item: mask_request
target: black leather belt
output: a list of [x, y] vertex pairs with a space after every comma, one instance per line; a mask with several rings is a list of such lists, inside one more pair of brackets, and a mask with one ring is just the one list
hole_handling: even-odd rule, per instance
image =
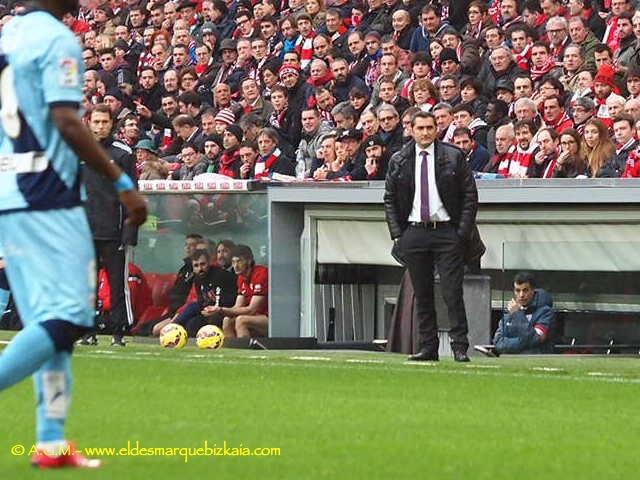
[[441, 228], [445, 226], [450, 225], [450, 221], [431, 221], [429, 222], [409, 222], [410, 225], [414, 227], [420, 228], [431, 229], [436, 229]]

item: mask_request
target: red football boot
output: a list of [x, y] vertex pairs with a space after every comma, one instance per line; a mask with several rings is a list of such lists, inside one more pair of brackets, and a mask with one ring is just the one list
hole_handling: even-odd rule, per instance
[[57, 456], [52, 456], [43, 450], [39, 450], [32, 456], [31, 461], [32, 466], [42, 469], [63, 468], [97, 468], [101, 466], [102, 461], [98, 459], [89, 459], [77, 451], [73, 443], [68, 443], [68, 446], [62, 454]]

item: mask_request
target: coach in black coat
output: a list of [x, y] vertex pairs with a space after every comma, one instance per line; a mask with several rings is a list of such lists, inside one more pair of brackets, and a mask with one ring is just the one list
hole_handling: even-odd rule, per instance
[[[453, 326], [450, 333], [455, 361], [469, 361], [466, 353], [468, 346], [468, 328], [462, 290], [464, 274], [464, 252], [473, 239], [473, 244], [480, 241], [476, 235], [475, 222], [478, 201], [476, 185], [463, 151], [451, 145], [438, 141], [435, 120], [432, 114], [421, 112], [416, 114], [412, 122], [415, 141], [408, 144], [390, 160], [386, 180], [384, 200], [386, 219], [396, 252], [400, 253], [409, 272], [415, 290], [417, 315], [419, 320], [420, 350], [410, 360], [438, 360], [438, 347], [437, 324], [433, 292], [434, 263], [438, 268], [442, 293]], [[420, 175], [420, 192], [416, 196], [416, 175]]]

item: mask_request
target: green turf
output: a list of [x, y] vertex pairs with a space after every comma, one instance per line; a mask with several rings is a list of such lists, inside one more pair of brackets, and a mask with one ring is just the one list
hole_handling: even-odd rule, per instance
[[13, 444], [29, 445], [33, 441], [34, 417], [31, 383], [27, 381], [0, 395], [0, 479], [56, 478], [135, 479], [405, 479], [598, 479], [635, 478], [640, 466], [637, 453], [640, 370], [637, 358], [477, 358], [469, 365], [459, 365], [446, 358], [438, 364], [405, 364], [405, 356], [356, 352], [292, 351], [267, 352], [224, 349], [219, 352], [201, 352], [191, 346], [177, 352], [146, 344], [131, 344], [123, 349], [110, 349], [103, 338], [101, 347], [78, 347], [74, 362], [76, 384], [68, 434], [82, 447], [121, 447], [138, 440], [143, 447], [198, 447], [204, 443], [248, 447], [280, 447], [280, 457], [191, 457], [187, 464], [182, 457], [110, 457], [102, 470], [92, 472], [64, 471], [53, 475], [29, 469], [26, 458], [9, 455]]

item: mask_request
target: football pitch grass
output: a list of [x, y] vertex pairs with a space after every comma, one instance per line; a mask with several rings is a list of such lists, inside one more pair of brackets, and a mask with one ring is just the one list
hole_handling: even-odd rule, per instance
[[[97, 347], [77, 347], [74, 356], [75, 388], [67, 435], [82, 448], [123, 448], [120, 456], [101, 455], [106, 464], [97, 471], [39, 472], [28, 465], [28, 455], [11, 455], [11, 448], [19, 444], [29, 450], [34, 436], [34, 400], [30, 380], [0, 394], [0, 478], [10, 480], [37, 478], [119, 479], [376, 479], [600, 479], [637, 478], [640, 463], [637, 447], [639, 431], [640, 358], [567, 357], [473, 358], [471, 364], [457, 364], [447, 357], [438, 363], [408, 364], [404, 355], [342, 351], [269, 351], [239, 350], [201, 351], [192, 346], [176, 351], [162, 349], [159, 345], [131, 343], [125, 348], [110, 348], [106, 336]], [[279, 456], [230, 456], [237, 449], [280, 448]], [[156, 449], [157, 456], [135, 456], [135, 447]], [[195, 456], [206, 441], [215, 454]]]

